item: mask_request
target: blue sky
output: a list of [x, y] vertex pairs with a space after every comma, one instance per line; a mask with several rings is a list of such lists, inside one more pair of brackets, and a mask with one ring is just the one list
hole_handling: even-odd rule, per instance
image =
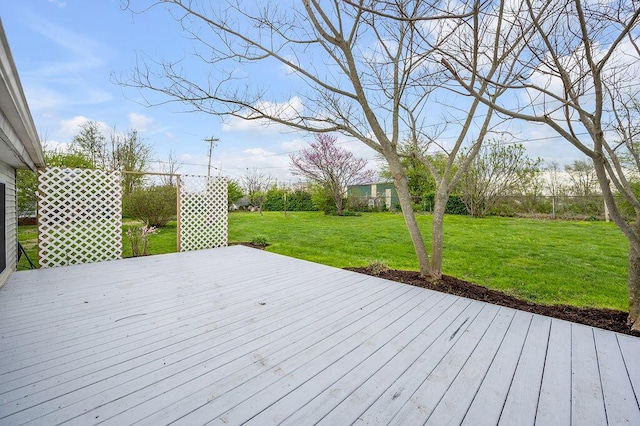
[[[266, 127], [242, 122], [224, 123], [220, 118], [199, 113], [186, 113], [184, 107], [178, 104], [150, 107], [141, 104], [137, 90], [121, 87], [113, 82], [113, 77], [134, 68], [137, 53], [143, 52], [149, 56], [182, 55], [188, 42], [172, 18], [165, 11], [158, 9], [141, 15], [121, 10], [120, 0], [0, 0], [0, 14], [38, 132], [50, 147], [67, 144], [78, 131], [78, 126], [88, 118], [123, 132], [134, 127], [153, 145], [154, 159], [164, 161], [172, 149], [184, 163], [179, 172], [206, 174], [208, 146], [204, 139], [213, 136], [221, 139], [213, 154], [213, 165], [230, 177], [238, 178], [253, 168], [261, 169], [282, 181], [294, 182], [299, 179], [290, 175], [288, 153], [305, 147], [311, 136], [287, 132], [274, 126]], [[357, 141], [343, 144], [361, 157], [373, 159], [375, 153]]]
[[[155, 160], [164, 161], [172, 149], [184, 163], [179, 172], [185, 173], [206, 174], [208, 145], [203, 139], [214, 136], [222, 140], [214, 150], [213, 165], [229, 177], [238, 178], [255, 168], [264, 170], [282, 182], [294, 182], [299, 179], [290, 175], [288, 153], [304, 148], [312, 138], [308, 135], [286, 132], [278, 126], [263, 127], [252, 123], [237, 121], [223, 122], [220, 118], [200, 113], [188, 113], [181, 104], [169, 104], [153, 107], [143, 105], [137, 91], [114, 84], [113, 77], [134, 68], [137, 54], [142, 52], [151, 57], [181, 57], [191, 44], [170, 15], [160, 7], [143, 14], [134, 14], [121, 10], [121, 0], [0, 0], [0, 14], [38, 132], [50, 147], [65, 146], [78, 131], [78, 126], [89, 118], [124, 132], [134, 127], [152, 144]], [[531, 155], [565, 163], [580, 156], [559, 139], [549, 139], [550, 131], [540, 127], [529, 127], [522, 132], [534, 140], [526, 144]], [[375, 153], [360, 142], [340, 137], [343, 146], [362, 158], [371, 159], [374, 168]], [[250, 77], [258, 84], [263, 78], [286, 79], [286, 69], [275, 64]]]

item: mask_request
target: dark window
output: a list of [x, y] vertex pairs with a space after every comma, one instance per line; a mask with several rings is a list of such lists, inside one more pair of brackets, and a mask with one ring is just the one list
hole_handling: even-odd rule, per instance
[[7, 264], [6, 241], [6, 222], [7, 218], [6, 205], [6, 187], [4, 183], [0, 182], [0, 211], [4, 217], [0, 221], [0, 273], [6, 269]]

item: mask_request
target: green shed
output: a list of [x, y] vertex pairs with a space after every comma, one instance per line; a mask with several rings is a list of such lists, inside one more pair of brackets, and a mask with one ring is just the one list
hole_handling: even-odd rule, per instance
[[392, 210], [396, 210], [399, 203], [399, 198], [392, 182], [379, 182], [377, 183], [373, 183], [348, 186], [348, 196], [351, 198], [356, 198], [359, 202], [360, 205], [365, 205], [373, 209]]

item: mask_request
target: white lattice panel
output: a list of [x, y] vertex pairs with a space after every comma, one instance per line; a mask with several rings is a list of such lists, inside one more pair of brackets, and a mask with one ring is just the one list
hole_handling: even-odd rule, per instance
[[119, 172], [110, 172], [99, 170], [50, 167], [39, 171], [38, 200], [39, 261], [41, 267], [52, 267], [122, 258], [121, 209], [121, 176]]
[[181, 251], [187, 251], [226, 246], [228, 237], [228, 223], [227, 182], [225, 178], [187, 175], [182, 175], [180, 179], [180, 207], [181, 211], [180, 226], [180, 243]]

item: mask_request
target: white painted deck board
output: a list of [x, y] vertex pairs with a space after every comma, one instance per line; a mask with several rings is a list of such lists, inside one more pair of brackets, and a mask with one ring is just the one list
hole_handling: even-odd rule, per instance
[[518, 323], [513, 324], [516, 311], [505, 308], [501, 308], [496, 318], [458, 373], [452, 384], [434, 408], [433, 413], [427, 418], [427, 423], [435, 425], [450, 424], [461, 424], [471, 403], [474, 399], [481, 384], [495, 358], [508, 330], [513, 325], [517, 327]]
[[572, 356], [571, 349], [571, 323], [564, 321], [553, 319], [551, 325], [550, 334], [537, 411], [536, 420], [536, 425], [570, 424], [571, 420], [571, 399], [565, 396], [571, 395], [572, 378], [571, 373], [571, 360]]
[[388, 362], [382, 363], [374, 357], [369, 358], [368, 362], [361, 368], [348, 373], [331, 387], [322, 392], [307, 404], [300, 408], [292, 407], [297, 410], [291, 417], [285, 420], [284, 424], [295, 425], [309, 423], [314, 424], [328, 417], [325, 422], [329, 423], [332, 419], [343, 419], [345, 423], [356, 420], [371, 404], [377, 400], [388, 387], [438, 339], [442, 335], [449, 337], [459, 325], [455, 321], [465, 310], [470, 304], [470, 300], [458, 298], [449, 303], [450, 297], [445, 300], [447, 309], [440, 315], [436, 313], [431, 321], [425, 323], [419, 335], [405, 347], [396, 351]]
[[15, 273], [0, 291], [0, 424], [171, 424], [320, 424], [513, 424], [640, 424], [638, 396], [640, 389], [640, 339], [426, 290], [239, 246], [218, 249]]
[[594, 333], [598, 355], [598, 360], [602, 387], [608, 424], [617, 424], [640, 425], [640, 409], [635, 398], [631, 383], [618, 344], [615, 334], [605, 332], [604, 330], [594, 329]]
[[572, 423], [583, 425], [596, 425], [607, 424], [604, 400], [594, 336], [594, 328], [578, 325], [572, 325]]
[[498, 423], [517, 365], [523, 349], [524, 343], [532, 318], [532, 314], [521, 311], [517, 311], [506, 333], [490, 366], [480, 384], [472, 401], [466, 408], [467, 410], [461, 423], [468, 425], [494, 425]]
[[544, 368], [551, 323], [551, 318], [540, 316], [534, 316], [528, 329], [522, 352], [520, 356], [500, 418], [499, 424], [507, 426], [514, 425], [534, 425]]
[[[243, 338], [239, 345], [248, 341], [252, 331], [272, 321], [274, 316], [263, 310], [264, 317], [259, 321], [244, 322], [233, 327], [222, 328], [220, 324], [213, 330], [202, 330], [191, 339], [178, 339], [170, 346], [166, 340], [157, 342], [162, 346], [156, 347], [137, 341], [130, 342], [129, 346], [140, 350], [133, 353], [124, 351], [122, 347], [117, 348], [117, 351], [107, 351], [99, 356], [87, 357], [91, 362], [82, 369], [76, 368], [64, 371], [78, 378], [74, 383], [61, 383], [60, 375], [53, 376], [51, 382], [58, 384], [58, 388], [62, 385], [72, 388], [79, 388], [82, 383], [85, 387], [95, 382], [103, 386], [106, 379], [112, 383], [118, 379], [130, 378], [135, 373], [137, 377], [145, 375], [138, 370], [145, 369], [157, 370], [158, 362], [162, 359], [162, 366], [171, 365], [172, 357], [184, 358], [192, 351], [197, 353], [204, 352], [210, 347], [206, 343], [214, 338], [219, 352], [226, 342], [234, 339]], [[136, 365], [135, 371], [130, 369], [128, 375], [118, 377], [113, 370], [125, 367], [130, 368], [133, 361]], [[290, 313], [303, 312], [308, 315], [312, 313], [309, 309], [288, 307]], [[323, 299], [319, 297], [312, 301], [315, 306], [322, 306]], [[328, 297], [324, 302], [328, 306], [335, 304], [332, 298]], [[258, 330], [254, 335], [260, 337], [264, 336], [263, 331]], [[37, 387], [45, 388], [44, 382], [40, 382]], [[50, 393], [61, 392], [54, 388]], [[87, 373], [94, 373], [87, 376], [81, 375]], [[46, 400], [47, 396], [40, 396]], [[47, 373], [52, 376], [52, 371]]]

